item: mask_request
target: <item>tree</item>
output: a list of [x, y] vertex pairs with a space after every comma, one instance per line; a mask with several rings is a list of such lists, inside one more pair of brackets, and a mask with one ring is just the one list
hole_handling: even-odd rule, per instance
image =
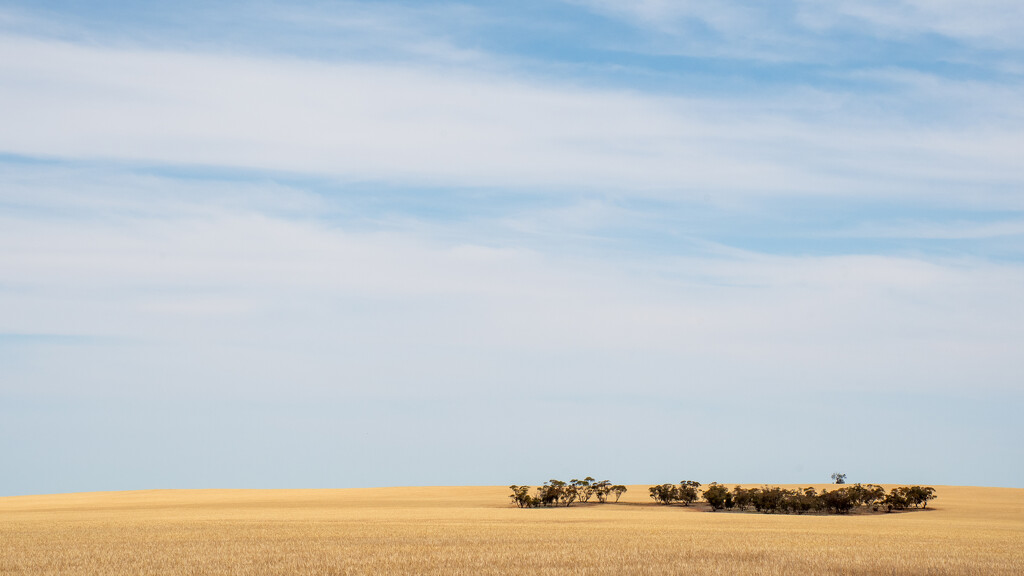
[[887, 507], [887, 511], [890, 512], [893, 510], [901, 510], [906, 508], [908, 504], [907, 500], [904, 494], [904, 491], [899, 488], [893, 488], [890, 493], [880, 502]]
[[734, 504], [732, 495], [726, 486], [713, 482], [703, 491], [703, 497], [714, 510], [720, 510], [726, 508], [732, 508]]
[[753, 496], [751, 490], [742, 488], [742, 487], [738, 485], [734, 487], [733, 494], [733, 500], [736, 506], [740, 511], [744, 511], [752, 505], [752, 500]]
[[755, 488], [750, 490], [753, 504], [756, 510], [763, 513], [773, 513], [785, 510], [787, 500], [792, 493], [791, 491], [774, 486], [765, 486], [759, 489]]
[[509, 487], [512, 491], [511, 499], [519, 508], [531, 507], [535, 499], [529, 495], [530, 486], [522, 486], [512, 485]]
[[878, 485], [869, 484], [864, 487], [864, 491], [861, 495], [861, 501], [864, 505], [873, 506], [884, 498], [886, 494], [884, 488]]
[[574, 487], [560, 480], [553, 479], [537, 489], [540, 504], [546, 506], [558, 506], [560, 505], [568, 507], [577, 497], [577, 493]]
[[572, 488], [576, 493], [579, 501], [584, 503], [588, 502], [594, 493], [594, 488], [592, 484], [595, 478], [587, 476], [584, 480], [573, 479], [569, 482]]
[[576, 500], [578, 495], [575, 487], [563, 481], [553, 479], [549, 481], [552, 487], [556, 489], [556, 501], [566, 507], [570, 506], [572, 502]]
[[663, 504], [670, 504], [677, 499], [678, 494], [677, 489], [673, 484], [663, 484], [661, 485], [653, 486], [649, 487], [650, 497], [657, 502]]
[[821, 500], [815, 488], [808, 487], [802, 490], [791, 491], [786, 495], [785, 502], [786, 509], [793, 513], [800, 514], [815, 510], [821, 509]]
[[611, 489], [612, 493], [614, 493], [615, 497], [615, 502], [618, 502], [621, 495], [625, 493], [627, 490], [626, 486], [622, 485], [614, 485]]
[[[928, 502], [936, 498], [935, 489], [927, 486], [896, 486], [887, 494], [881, 486], [873, 484], [857, 484], [838, 487], [833, 490], [824, 490], [819, 494], [814, 487], [791, 489], [765, 485], [759, 488], [746, 489], [737, 485], [731, 491], [725, 486], [712, 481], [699, 495], [700, 482], [684, 480], [675, 485], [663, 484], [649, 487], [650, 496], [655, 502], [665, 505], [677, 503], [688, 506], [702, 496], [713, 511], [737, 508], [744, 512], [752, 506], [757, 512], [804, 514], [812, 511], [833, 514], [847, 514], [861, 506], [870, 506], [876, 513], [882, 505], [890, 512], [910, 507], [927, 508]], [[596, 481], [589, 476], [582, 480], [572, 479], [569, 483], [552, 479], [536, 489], [536, 497], [529, 494], [530, 486], [511, 485], [510, 500], [521, 509], [542, 506], [568, 507], [575, 501], [586, 502], [595, 494], [599, 503], [606, 503], [614, 493], [616, 503], [627, 490], [625, 485], [612, 485], [609, 480]], [[845, 474], [835, 473], [832, 478], [838, 483], [845, 483]]]
[[934, 488], [930, 487], [914, 486], [900, 488], [901, 492], [909, 505], [913, 505], [916, 509], [919, 505], [926, 509], [928, 500], [934, 499]]
[[512, 491], [512, 495], [510, 495], [510, 499], [520, 508], [534, 508], [543, 504], [541, 498], [529, 495], [530, 486], [522, 486], [512, 485], [509, 487]]
[[856, 502], [852, 491], [846, 488], [841, 488], [833, 491], [823, 490], [820, 499], [826, 510], [841, 514], [849, 513], [855, 506]]
[[557, 487], [550, 486], [547, 482], [544, 485], [537, 488], [537, 495], [536, 497], [539, 504], [546, 507], [555, 505], [557, 502]]
[[688, 506], [699, 498], [697, 490], [701, 485], [701, 483], [695, 481], [685, 480], [680, 482], [680, 484], [677, 490], [677, 495], [676, 499], [683, 502], [684, 506]]
[[838, 472], [834, 472], [831, 476], [833, 483], [838, 484], [846, 484], [846, 474]]
[[847, 487], [854, 499], [855, 505], [873, 506], [877, 502], [885, 497], [885, 490], [880, 486], [872, 484], [863, 485], [859, 483]]

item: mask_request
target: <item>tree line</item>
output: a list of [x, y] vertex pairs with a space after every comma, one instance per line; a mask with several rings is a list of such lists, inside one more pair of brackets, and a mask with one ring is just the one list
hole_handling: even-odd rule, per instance
[[[773, 486], [765, 486], [758, 488], [744, 488], [736, 485], [731, 491], [727, 486], [712, 482], [703, 492], [703, 497], [713, 510], [733, 509], [743, 511], [753, 508], [756, 512], [801, 514], [815, 512], [846, 514], [859, 507], [866, 507], [878, 512], [882, 507], [889, 512], [915, 507], [927, 508], [927, 503], [936, 498], [934, 487], [906, 486], [894, 487], [888, 493], [880, 486], [873, 484], [856, 484], [819, 492], [813, 487], [790, 489]], [[685, 481], [676, 487], [677, 500], [685, 505], [693, 501], [691, 491], [695, 482]], [[668, 504], [662, 496], [667, 485], [651, 488], [651, 497], [657, 501]]]
[[[875, 484], [854, 484], [820, 492], [814, 487], [791, 489], [774, 486], [746, 488], [737, 485], [731, 491], [727, 486], [713, 482], [700, 490], [702, 483], [685, 479], [678, 484], [662, 484], [649, 487], [650, 496], [655, 502], [666, 505], [679, 504], [688, 506], [702, 498], [714, 510], [728, 510], [745, 511], [752, 509], [758, 512], [791, 514], [820, 513], [847, 514], [862, 506], [876, 512], [883, 508], [888, 512], [910, 508], [927, 508], [928, 502], [936, 498], [935, 488], [923, 486], [901, 486], [892, 488], [889, 492]], [[536, 495], [530, 495], [531, 486], [510, 485], [512, 502], [520, 508], [568, 506], [575, 502], [587, 502], [593, 497], [604, 504], [612, 495], [616, 503], [627, 488], [622, 485], [613, 485], [607, 480], [598, 482], [589, 476], [582, 480], [574, 479], [567, 483], [553, 479], [536, 489]]]
[[608, 480], [597, 481], [589, 476], [583, 479], [573, 479], [568, 482], [555, 479], [550, 480], [542, 486], [536, 488], [536, 495], [530, 495], [531, 486], [525, 486], [511, 485], [512, 494], [510, 498], [518, 507], [525, 508], [563, 506], [567, 507], [576, 502], [588, 503], [592, 497], [600, 503], [606, 503], [612, 496], [617, 503], [621, 495], [628, 490], [624, 485], [614, 485]]

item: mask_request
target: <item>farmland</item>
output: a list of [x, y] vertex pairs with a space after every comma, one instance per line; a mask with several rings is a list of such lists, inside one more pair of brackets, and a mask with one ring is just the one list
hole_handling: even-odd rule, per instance
[[938, 499], [926, 510], [874, 515], [818, 516], [712, 513], [701, 507], [661, 506], [651, 503], [646, 486], [631, 486], [618, 504], [586, 504], [565, 508], [517, 509], [509, 503], [507, 487], [453, 487], [320, 490], [169, 490], [10, 497], [0, 498], [0, 574], [122, 575], [171, 574], [682, 574], [834, 574], [853, 575], [914, 574], [1024, 575], [1024, 489], [937, 487]]

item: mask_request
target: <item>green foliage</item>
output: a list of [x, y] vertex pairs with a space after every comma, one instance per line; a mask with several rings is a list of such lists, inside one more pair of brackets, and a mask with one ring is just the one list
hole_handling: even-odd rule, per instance
[[832, 491], [824, 490], [821, 495], [821, 501], [825, 509], [832, 512], [840, 514], [848, 513], [856, 506], [856, 502], [853, 492], [847, 488], [842, 488]]
[[[926, 508], [929, 501], [936, 498], [935, 488], [922, 486], [895, 487], [887, 494], [881, 486], [860, 483], [831, 490], [824, 490], [819, 494], [813, 486], [796, 490], [766, 485], [759, 488], [744, 488], [736, 485], [731, 491], [725, 486], [712, 481], [700, 494], [713, 511], [728, 509], [745, 511], [752, 507], [759, 512], [769, 514], [779, 513], [802, 514], [811, 512], [841, 514], [848, 514], [859, 507], [871, 507], [875, 512], [883, 505], [887, 511], [903, 510], [909, 507]], [[575, 502], [587, 503], [594, 496], [599, 503], [606, 503], [613, 494], [616, 502], [627, 489], [624, 485], [614, 485], [608, 480], [596, 481], [590, 475], [582, 480], [574, 479], [567, 483], [554, 478], [536, 489], [536, 496], [529, 495], [530, 486], [511, 485], [510, 500], [520, 508], [568, 506]], [[678, 485], [664, 484], [649, 487], [649, 495], [655, 502], [665, 505], [677, 503], [688, 506], [698, 499], [699, 482], [684, 479]]]
[[607, 480], [598, 482], [589, 476], [582, 480], [572, 479], [569, 483], [556, 479], [552, 479], [537, 488], [535, 497], [529, 494], [531, 486], [523, 486], [513, 485], [509, 487], [512, 491], [510, 498], [515, 505], [521, 508], [568, 506], [575, 502], [587, 502], [595, 495], [600, 503], [605, 503], [610, 495], [614, 494], [616, 503], [622, 494], [626, 492], [626, 487], [621, 485], [613, 485]]
[[586, 503], [595, 493], [593, 477], [588, 476], [583, 480], [573, 479], [570, 481], [570, 485], [574, 491], [579, 501]]
[[677, 499], [677, 488], [672, 484], [664, 484], [660, 485], [649, 487], [650, 497], [657, 502], [663, 504], [670, 504]]
[[706, 502], [711, 506], [713, 510], [721, 510], [727, 508], [732, 508], [734, 505], [733, 496], [726, 486], [713, 482], [703, 491], [703, 496]]
[[908, 502], [900, 488], [893, 488], [887, 496], [882, 500], [882, 504], [886, 506], [888, 511], [890, 512], [894, 510], [901, 510], [907, 508]]
[[873, 506], [884, 498], [886, 493], [882, 487], [877, 485], [871, 484], [863, 485], [859, 483], [848, 487], [847, 489], [850, 490], [856, 505]]
[[510, 498], [519, 508], [531, 508], [539, 506], [541, 503], [540, 498], [529, 495], [530, 486], [522, 486], [512, 485], [509, 487], [512, 491]]
[[785, 510], [786, 506], [786, 500], [792, 491], [786, 490], [779, 487], [775, 487], [763, 486], [765, 487], [751, 489], [752, 495], [752, 502], [756, 510], [763, 513], [777, 513]]
[[625, 493], [627, 490], [626, 486], [622, 485], [613, 485], [611, 489], [613, 494], [615, 495], [615, 502], [618, 502], [621, 495]]
[[555, 479], [551, 479], [538, 489], [538, 496], [541, 500], [543, 506], [563, 506], [567, 507], [577, 499], [577, 492], [575, 487], [563, 481]]
[[905, 491], [905, 497], [909, 503], [915, 507], [921, 506], [923, 508], [927, 508], [927, 503], [928, 501], [936, 498], [934, 488], [930, 487], [914, 486], [901, 488]]
[[753, 494], [751, 490], [743, 488], [738, 485], [734, 487], [733, 494], [733, 500], [737, 509], [744, 511], [753, 505]]
[[822, 505], [820, 497], [817, 493], [815, 488], [808, 487], [802, 490], [789, 491], [784, 502], [786, 510], [791, 513], [802, 514], [812, 511], [817, 511], [821, 509]]
[[685, 480], [680, 482], [678, 489], [677, 487], [676, 499], [684, 504], [684, 506], [688, 506], [699, 498], [697, 490], [701, 485], [701, 483], [695, 481]]
[[649, 490], [651, 498], [660, 503], [668, 505], [675, 502], [679, 502], [687, 506], [698, 499], [697, 488], [702, 484], [694, 481], [681, 481], [679, 485], [665, 484], [650, 487]]
[[894, 487], [886, 497], [880, 502], [887, 507], [887, 511], [902, 510], [910, 506], [926, 508], [928, 501], [936, 498], [934, 488], [930, 487], [916, 486]]

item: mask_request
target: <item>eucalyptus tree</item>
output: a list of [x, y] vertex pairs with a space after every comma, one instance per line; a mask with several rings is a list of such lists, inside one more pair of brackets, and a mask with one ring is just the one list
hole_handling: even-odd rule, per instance
[[615, 495], [615, 502], [618, 502], [621, 496], [627, 491], [627, 487], [623, 485], [613, 485], [611, 488], [612, 493]]
[[726, 486], [713, 482], [703, 491], [704, 500], [712, 507], [712, 510], [720, 510], [726, 508], [731, 508], [735, 505], [732, 494]]
[[594, 495], [595, 491], [593, 483], [595, 482], [593, 477], [588, 476], [582, 480], [574, 479], [570, 480], [570, 485], [575, 492], [578, 500], [584, 503], [588, 502], [590, 498]]
[[678, 489], [676, 499], [682, 502], [684, 506], [688, 506], [698, 499], [698, 494], [697, 489], [701, 486], [700, 482], [689, 480], [685, 480], [680, 482]]

